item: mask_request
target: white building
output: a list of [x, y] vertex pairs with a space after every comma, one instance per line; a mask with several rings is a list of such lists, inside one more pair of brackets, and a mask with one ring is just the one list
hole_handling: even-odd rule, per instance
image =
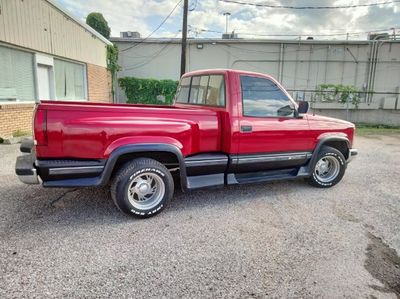
[[[400, 105], [399, 100], [400, 78], [400, 40], [358, 41], [277, 40], [237, 39], [189, 39], [187, 49], [187, 71], [209, 68], [228, 68], [248, 70], [270, 74], [281, 82], [292, 94], [295, 99], [301, 99], [310, 100], [317, 86], [323, 83], [329, 83], [355, 86], [360, 91], [373, 91], [373, 93], [362, 93], [362, 102], [358, 109], [350, 111], [349, 119], [359, 122], [377, 122], [391, 124], [400, 124]], [[117, 44], [120, 50], [119, 62], [122, 68], [117, 77], [132, 76], [142, 78], [171, 79], [179, 79], [180, 71], [180, 39], [154, 39], [110, 38], [113, 42]], [[313, 107], [323, 113], [344, 118], [348, 116], [345, 105], [337, 103], [314, 103]], [[119, 90], [119, 97], [123, 100], [125, 95]]]

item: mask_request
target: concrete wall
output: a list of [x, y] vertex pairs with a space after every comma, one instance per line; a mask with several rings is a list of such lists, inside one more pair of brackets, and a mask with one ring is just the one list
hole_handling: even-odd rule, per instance
[[[361, 91], [368, 87], [368, 75], [370, 66], [372, 43], [368, 41], [269, 41], [246, 40], [190, 40], [187, 52], [187, 71], [209, 68], [225, 68], [242, 69], [270, 74], [279, 80], [287, 89], [298, 90], [312, 90], [321, 83], [328, 83], [354, 85]], [[158, 40], [146, 41], [136, 45], [130, 40], [118, 38], [111, 39], [120, 47], [120, 64], [122, 68], [118, 76], [134, 76], [142, 78], [173, 79], [179, 79], [180, 63], [180, 45], [179, 41]], [[380, 42], [377, 62], [374, 91], [383, 92], [396, 92], [400, 85], [400, 40]], [[198, 45], [202, 45], [202, 49], [198, 49]]]
[[[349, 85], [355, 86], [360, 91], [375, 91], [370, 97], [366, 92], [361, 94], [361, 101], [378, 109], [387, 109], [378, 115], [386, 115], [390, 109], [400, 109], [399, 91], [400, 87], [400, 41], [384, 41], [374, 42], [378, 49], [376, 57], [371, 56], [374, 45], [372, 41], [316, 41], [260, 40], [221, 40], [197, 39], [188, 41], [187, 54], [187, 71], [211, 68], [229, 68], [246, 70], [270, 74], [281, 82], [295, 99], [316, 100], [314, 91], [319, 84], [326, 83]], [[119, 62], [122, 68], [117, 77], [132, 76], [142, 78], [171, 79], [179, 79], [180, 67], [180, 40], [154, 39], [135, 44], [135, 40], [131, 40], [120, 38], [112, 38], [121, 50]], [[360, 115], [359, 119], [367, 120], [373, 112], [366, 112], [365, 117], [361, 110], [353, 115]], [[125, 101], [124, 93], [119, 89], [117, 96], [121, 102]], [[329, 109], [330, 103], [320, 103], [320, 111], [325, 110], [324, 105]], [[395, 118], [393, 122], [400, 126], [400, 121]], [[376, 71], [372, 69], [376, 60]], [[384, 117], [376, 117], [383, 121]]]
[[350, 110], [348, 111], [344, 109], [311, 109], [310, 113], [314, 113], [320, 115], [347, 120], [354, 123], [378, 124], [382, 124], [392, 126], [400, 126], [400, 110], [386, 110], [378, 109], [374, 110], [370, 109], [365, 110], [365, 109]]

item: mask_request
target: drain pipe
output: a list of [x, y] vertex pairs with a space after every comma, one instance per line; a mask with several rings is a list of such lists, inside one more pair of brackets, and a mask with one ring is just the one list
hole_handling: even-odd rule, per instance
[[[376, 47], [375, 61], [374, 66], [373, 75], [372, 79], [373, 79], [371, 84], [372, 90], [373, 91], [374, 89], [376, 74], [377, 65], [378, 61], [378, 56], [380, 47], [386, 42], [385, 40], [383, 41], [378, 41]], [[371, 93], [371, 103], [372, 101], [373, 93], [372, 95]]]
[[375, 40], [373, 40], [371, 46], [369, 62], [368, 73], [367, 80], [367, 84], [366, 88], [367, 94], [366, 101], [368, 105], [370, 99], [370, 95], [369, 90], [370, 92], [370, 87], [371, 81], [373, 64], [374, 56], [375, 44]]
[[376, 73], [377, 57], [379, 45], [379, 41], [375, 42], [375, 46], [374, 53], [372, 69], [371, 73], [370, 88], [369, 100], [369, 104], [371, 104], [373, 99], [374, 94], [373, 93], [374, 89], [375, 75]]

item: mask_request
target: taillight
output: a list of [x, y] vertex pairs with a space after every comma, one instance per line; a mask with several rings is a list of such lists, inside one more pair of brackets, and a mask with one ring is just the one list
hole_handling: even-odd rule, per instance
[[36, 141], [36, 145], [47, 145], [47, 110], [37, 109], [35, 114], [34, 123], [34, 137]]

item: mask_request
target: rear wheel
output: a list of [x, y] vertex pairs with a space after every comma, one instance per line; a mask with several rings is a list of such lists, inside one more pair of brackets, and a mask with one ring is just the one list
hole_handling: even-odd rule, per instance
[[331, 187], [337, 184], [342, 178], [345, 172], [346, 166], [344, 157], [342, 153], [336, 149], [328, 146], [324, 146], [319, 153], [315, 164], [313, 165], [311, 177], [307, 179], [310, 185], [322, 188], [326, 188]]
[[152, 159], [144, 158], [138, 158], [127, 163], [120, 168], [112, 181], [111, 190], [111, 196], [116, 206], [123, 212], [139, 218], [145, 218], [156, 215], [166, 207], [172, 198], [174, 187], [173, 179], [167, 168], [159, 162]]

